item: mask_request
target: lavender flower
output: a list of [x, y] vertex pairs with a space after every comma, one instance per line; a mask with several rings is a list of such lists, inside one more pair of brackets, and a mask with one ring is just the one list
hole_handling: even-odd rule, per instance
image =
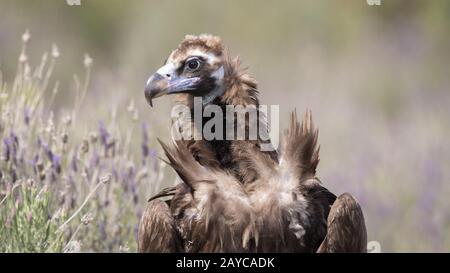
[[44, 143], [42, 143], [42, 146], [47, 156], [50, 161], [53, 161], [53, 157], [54, 157], [53, 153], [48, 144]]
[[16, 182], [18, 179], [17, 173], [15, 168], [11, 168], [10, 172], [11, 180], [14, 182]]
[[105, 221], [101, 221], [99, 224], [99, 229], [100, 235], [103, 240], [106, 240], [107, 239], [107, 235], [105, 225]]
[[158, 154], [157, 150], [153, 148], [151, 148], [149, 152], [149, 157], [152, 161], [153, 165], [153, 171], [157, 172], [158, 170], [158, 157], [157, 159]]
[[148, 127], [146, 123], [142, 123], [142, 145], [141, 143], [142, 150], [143, 162], [149, 155], [149, 148], [148, 144], [149, 140], [147, 129], [148, 131]]
[[100, 136], [102, 143], [105, 147], [108, 145], [108, 140], [110, 135], [109, 134], [106, 129], [103, 121], [100, 121], [99, 124], [99, 130]]
[[99, 166], [100, 162], [100, 158], [97, 152], [95, 150], [92, 154], [92, 156], [89, 163], [89, 169], [93, 169]]
[[138, 224], [135, 224], [134, 227], [133, 232], [134, 230], [134, 236], [136, 242], [138, 239], [138, 234], [139, 228]]
[[10, 156], [11, 152], [10, 150], [11, 140], [10, 142], [9, 138], [4, 138], [3, 141], [4, 146], [3, 153], [3, 158], [5, 161], [9, 161], [10, 160]]
[[10, 139], [10, 146], [9, 144], [10, 150], [10, 157], [12, 160], [14, 165], [17, 165], [17, 154], [19, 146], [19, 141], [17, 136], [11, 128], [10, 132], [10, 136], [9, 141]]
[[61, 173], [61, 157], [57, 155], [53, 154], [52, 159], [52, 167], [54, 170], [55, 171], [59, 174]]
[[111, 139], [105, 148], [105, 156], [108, 156], [108, 151], [111, 151], [110, 156], [113, 157], [115, 156], [116, 152], [116, 141], [113, 139]]
[[131, 184], [131, 190], [133, 197], [133, 201], [135, 204], [136, 206], [138, 203], [139, 199], [137, 193], [136, 187], [136, 183], [134, 183], [134, 180]]
[[32, 167], [36, 174], [37, 168], [37, 163], [39, 159], [39, 155], [37, 154], [35, 154], [32, 159], [31, 162], [30, 161]]
[[10, 136], [15, 145], [19, 146], [19, 140], [17, 136], [14, 131], [14, 130], [11, 129], [10, 132]]

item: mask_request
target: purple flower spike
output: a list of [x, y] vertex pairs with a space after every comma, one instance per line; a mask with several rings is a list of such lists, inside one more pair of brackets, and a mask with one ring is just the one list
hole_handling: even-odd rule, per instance
[[32, 162], [31, 160], [31, 164], [33, 168], [33, 170], [37, 171], [36, 170], [37, 166], [36, 167], [38, 160], [39, 162], [39, 154], [35, 154], [33, 157]]
[[142, 143], [142, 154], [143, 158], [147, 158], [149, 155], [150, 151], [149, 147], [146, 143]]
[[142, 132], [143, 142], [147, 143], [149, 139], [148, 134], [148, 127], [147, 123], [143, 122], [142, 125]]
[[57, 155], [53, 155], [52, 158], [52, 166], [55, 171], [59, 174], [61, 173], [61, 157]]
[[4, 138], [3, 141], [4, 147], [3, 152], [3, 156], [5, 161], [9, 161], [11, 152], [10, 148], [11, 144], [11, 140], [10, 142], [9, 138]]
[[114, 181], [118, 181], [119, 179], [119, 174], [115, 165], [114, 163], [112, 166], [112, 172], [114, 179]]
[[75, 155], [73, 155], [71, 162], [71, 167], [73, 171], [74, 172], [76, 173], [78, 171], [77, 160]]
[[12, 160], [14, 165], [17, 165], [17, 157], [19, 142], [17, 135], [15, 134], [13, 130], [10, 130], [9, 138], [5, 138], [4, 141], [5, 148], [4, 149], [4, 157], [6, 161]]
[[151, 148], [149, 152], [150, 157], [152, 158], [156, 158], [158, 154], [157, 150], [153, 148]]
[[13, 130], [11, 128], [10, 133], [11, 140], [14, 142], [15, 145], [19, 146], [19, 140], [17, 136]]
[[143, 122], [141, 127], [142, 129], [142, 141], [141, 145], [142, 157], [142, 165], [145, 165], [146, 161], [146, 159], [149, 155], [150, 151], [148, 144], [149, 140], [148, 131], [148, 127], [147, 123]]
[[15, 183], [18, 179], [17, 173], [15, 169], [13, 168], [12, 168], [10, 173], [13, 183]]
[[135, 224], [134, 227], [134, 235], [136, 242], [138, 239], [138, 234], [139, 228], [138, 224]]
[[95, 151], [94, 151], [89, 164], [89, 168], [92, 169], [98, 166], [100, 162], [100, 158], [97, 152]]
[[53, 161], [53, 153], [48, 145], [49, 144], [43, 143], [42, 142], [42, 146], [44, 150], [47, 155], [48, 159], [51, 161]]
[[136, 184], [133, 182], [132, 181], [131, 187], [131, 191], [133, 195], [133, 201], [135, 205], [137, 205], [139, 201], [139, 198], [137, 194]]
[[107, 146], [106, 145], [108, 144], [109, 134], [106, 129], [103, 121], [100, 121], [99, 123], [99, 127], [100, 137], [102, 141], [103, 145]]
[[152, 159], [153, 166], [153, 170], [156, 172], [158, 169], [158, 162], [157, 158], [158, 154], [157, 150], [153, 148], [151, 148], [149, 152], [149, 156], [151, 160]]
[[99, 223], [99, 230], [101, 237], [101, 238], [105, 240], [107, 237], [107, 235], [104, 221], [103, 221]]
[[121, 179], [124, 192], [124, 193], [128, 193], [129, 188], [128, 181], [128, 175], [126, 171], [122, 169], [120, 172], [120, 179]]

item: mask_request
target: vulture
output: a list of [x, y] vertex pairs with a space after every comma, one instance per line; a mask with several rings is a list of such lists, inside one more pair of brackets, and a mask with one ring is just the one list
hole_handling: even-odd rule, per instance
[[[167, 159], [162, 159], [173, 168], [182, 180], [178, 185], [164, 189], [149, 200], [140, 220], [138, 235], [138, 247], [140, 252], [229, 252], [252, 253], [277, 252], [319, 252], [324, 253], [347, 252], [367, 252], [367, 235], [363, 213], [358, 201], [348, 192], [337, 197], [323, 186], [316, 174], [316, 169], [319, 162], [318, 132], [314, 125], [311, 112], [307, 111], [300, 122], [295, 111], [290, 116], [289, 127], [282, 133], [279, 150], [262, 150], [262, 145], [270, 143], [266, 138], [258, 135], [256, 139], [228, 139], [224, 137], [210, 140], [202, 139], [176, 139], [172, 146], [159, 141]], [[145, 89], [145, 96], [151, 107], [155, 98], [165, 95], [174, 95], [179, 103], [194, 112], [195, 97], [202, 97], [202, 106], [215, 105], [223, 109], [229, 106], [254, 106], [259, 126], [267, 127], [264, 114], [258, 108], [259, 104], [257, 83], [246, 71], [241, 69], [239, 58], [230, 58], [219, 37], [205, 34], [198, 36], [188, 35], [169, 56], [163, 65], [148, 79]], [[248, 129], [253, 121], [233, 119], [234, 127]], [[203, 132], [191, 119], [182, 120], [182, 127]], [[227, 124], [226, 115], [222, 124]]]

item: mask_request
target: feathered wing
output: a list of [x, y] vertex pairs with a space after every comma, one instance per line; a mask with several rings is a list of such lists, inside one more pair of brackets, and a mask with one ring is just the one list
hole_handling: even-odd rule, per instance
[[336, 198], [336, 196], [323, 186], [321, 182], [316, 176], [316, 169], [319, 162], [318, 131], [314, 126], [311, 112], [307, 111], [301, 123], [298, 120], [295, 110], [291, 115], [290, 127], [284, 134], [280, 151], [281, 157], [280, 167], [282, 172], [286, 173], [285, 177], [291, 174], [296, 184], [304, 194], [313, 200], [323, 208], [325, 219], [327, 218], [330, 209]]
[[181, 240], [176, 230], [175, 223], [169, 208], [165, 202], [159, 199], [155, 199], [149, 202], [141, 218], [138, 233], [138, 246], [139, 252], [152, 252], [163, 253], [178, 252], [182, 251], [182, 247]]
[[[172, 166], [182, 179], [184, 183], [171, 187], [166, 188], [149, 199], [147, 206], [143, 213], [140, 220], [138, 234], [138, 246], [139, 252], [155, 252], [159, 253], [176, 252], [185, 252], [185, 246], [175, 220], [174, 215], [180, 214], [183, 207], [187, 206], [192, 197], [186, 195], [198, 181], [210, 177], [206, 168], [202, 167], [197, 161], [191, 160], [193, 155], [199, 154], [205, 164], [216, 167], [214, 159], [205, 146], [197, 145], [198, 147], [191, 146], [188, 142], [180, 141], [174, 148], [170, 148], [160, 141], [160, 143], [169, 161], [168, 164]], [[173, 198], [164, 203], [160, 198], [170, 196]], [[188, 149], [192, 150], [195, 149], [196, 153], [191, 154]], [[171, 207], [168, 206], [172, 203]]]
[[282, 152], [282, 159], [289, 168], [296, 176], [300, 178], [300, 187], [302, 191], [307, 193], [310, 198], [310, 202], [314, 202], [324, 209], [319, 217], [327, 218], [327, 228], [325, 238], [318, 248], [318, 252], [366, 252], [367, 240], [367, 235], [363, 213], [360, 206], [354, 197], [347, 193], [343, 194], [337, 198], [335, 195], [322, 186], [320, 182], [315, 176], [316, 170], [319, 160], [319, 149], [317, 145], [318, 132], [314, 127], [311, 113], [309, 110], [304, 117], [301, 124], [297, 121], [296, 112], [292, 113], [290, 129], [285, 134]]
[[367, 252], [367, 233], [363, 213], [361, 208], [356, 199], [352, 195], [345, 193], [338, 197], [331, 208], [328, 218], [328, 222], [327, 235], [317, 251], [320, 253], [354, 253]]
[[155, 195], [148, 199], [148, 202], [153, 201], [151, 200], [157, 199], [163, 197], [172, 196], [176, 194], [178, 189], [178, 187], [176, 186], [174, 187], [169, 187], [165, 188]]
[[329, 209], [334, 201], [335, 196], [326, 189], [320, 185], [320, 181], [314, 176], [318, 162], [317, 133], [312, 123], [311, 115], [308, 111], [301, 125], [297, 120], [296, 113], [292, 114], [290, 127], [283, 135], [280, 150], [280, 159], [279, 163], [256, 149], [243, 149], [250, 155], [246, 158], [251, 158], [254, 169], [258, 170], [259, 179], [245, 186], [256, 212], [261, 235], [258, 244], [258, 251], [265, 252], [315, 252], [326, 235], [326, 221]]
[[[170, 147], [158, 139], [160, 144], [163, 149], [168, 161], [163, 160], [174, 169], [185, 184], [194, 191], [198, 185], [218, 178], [216, 174], [221, 172], [218, 165], [215, 160], [214, 156], [207, 147], [208, 143], [204, 142], [200, 142], [196, 143], [196, 154], [193, 154], [192, 147], [189, 147], [189, 143], [185, 141], [176, 141], [174, 146]], [[196, 160], [194, 156], [202, 158], [202, 162], [207, 165], [203, 166], [199, 161]], [[212, 156], [212, 160], [208, 158]]]

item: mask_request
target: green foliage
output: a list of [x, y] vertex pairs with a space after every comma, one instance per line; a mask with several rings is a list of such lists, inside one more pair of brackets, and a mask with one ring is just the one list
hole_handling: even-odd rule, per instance
[[58, 210], [52, 215], [52, 211], [49, 204], [49, 191], [45, 188], [39, 189], [31, 179], [29, 182], [19, 184], [12, 188], [7, 194], [2, 201], [2, 206], [0, 210], [0, 222], [4, 223], [0, 228], [0, 252], [61, 252], [64, 246], [64, 237], [62, 233], [56, 232], [57, 228], [66, 220], [67, 216], [66, 212], [62, 209]]

